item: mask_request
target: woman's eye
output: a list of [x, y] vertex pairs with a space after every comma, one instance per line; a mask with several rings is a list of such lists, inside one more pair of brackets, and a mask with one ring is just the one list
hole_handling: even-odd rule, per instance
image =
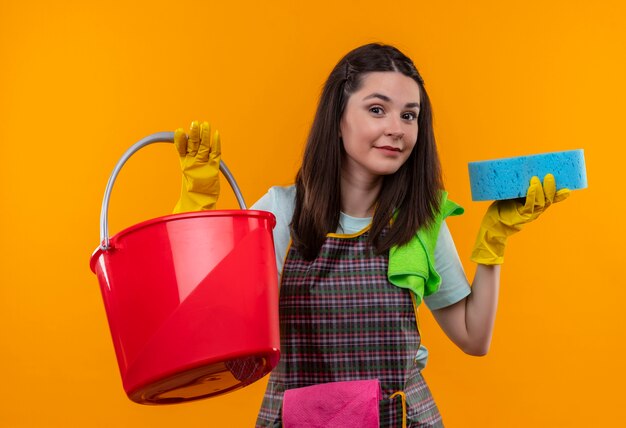
[[416, 113], [412, 112], [405, 112], [407, 113], [403, 113], [402, 118], [405, 120], [415, 120], [417, 117]]
[[381, 107], [377, 106], [372, 106], [374, 107], [370, 107], [369, 111], [377, 115], [381, 114], [383, 113], [383, 109]]

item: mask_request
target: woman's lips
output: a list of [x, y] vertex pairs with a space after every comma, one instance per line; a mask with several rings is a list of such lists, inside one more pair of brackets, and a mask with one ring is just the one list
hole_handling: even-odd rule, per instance
[[390, 146], [377, 146], [375, 148], [387, 154], [397, 154], [401, 153], [401, 149], [399, 148], [394, 147]]

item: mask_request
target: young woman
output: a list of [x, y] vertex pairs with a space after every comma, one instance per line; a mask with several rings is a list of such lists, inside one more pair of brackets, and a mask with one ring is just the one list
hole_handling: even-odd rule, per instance
[[[549, 174], [542, 183], [533, 177], [526, 200], [499, 201], [490, 207], [481, 226], [471, 259], [479, 263], [471, 288], [465, 276], [444, 218], [461, 213], [463, 209], [449, 200], [443, 188], [432, 123], [431, 105], [422, 79], [412, 61], [393, 46], [369, 44], [351, 51], [335, 66], [325, 84], [294, 187], [273, 187], [252, 208], [273, 212], [278, 222], [274, 231], [277, 264], [280, 275], [281, 360], [271, 375], [256, 425], [280, 427], [285, 390], [342, 381], [378, 379], [381, 387], [380, 426], [442, 426], [442, 419], [421, 373], [427, 361], [427, 351], [421, 344], [416, 312], [422, 297], [446, 335], [469, 355], [484, 355], [489, 348], [497, 306], [500, 270], [507, 237], [535, 218], [552, 203], [568, 197], [568, 190], [556, 191], [554, 180]], [[182, 128], [176, 132], [176, 144], [182, 157], [185, 179], [179, 210], [211, 209], [217, 197], [217, 166], [219, 162], [219, 134], [211, 137], [208, 125], [194, 122], [188, 138]], [[209, 164], [196, 161], [201, 151], [213, 160]]]

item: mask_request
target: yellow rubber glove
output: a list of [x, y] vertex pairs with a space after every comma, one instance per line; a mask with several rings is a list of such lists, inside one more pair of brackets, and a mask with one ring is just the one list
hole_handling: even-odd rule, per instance
[[174, 209], [174, 213], [214, 209], [218, 198], [220, 189], [219, 178], [219, 169], [221, 150], [219, 133], [216, 129], [211, 140], [211, 127], [206, 121], [201, 124], [197, 121], [192, 121], [188, 137], [182, 127], [175, 131], [174, 142], [180, 157], [180, 162], [183, 175], [182, 185], [180, 198]]
[[504, 260], [504, 254], [507, 238], [521, 229], [523, 225], [534, 220], [552, 204], [566, 199], [570, 194], [570, 189], [562, 189], [557, 192], [555, 180], [553, 174], [547, 174], [544, 179], [543, 187], [538, 177], [532, 177], [525, 201], [521, 199], [515, 199], [496, 201], [490, 205], [482, 221], [478, 235], [470, 259], [477, 263], [489, 265], [502, 264]]

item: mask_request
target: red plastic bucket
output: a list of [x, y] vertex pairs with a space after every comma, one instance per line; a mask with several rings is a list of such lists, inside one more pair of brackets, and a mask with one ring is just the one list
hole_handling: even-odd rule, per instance
[[[134, 151], [150, 143], [173, 140], [173, 133], [159, 133], [145, 138], [130, 148], [118, 163], [107, 186], [101, 216], [101, 245], [91, 257], [90, 266], [98, 278], [125, 391], [131, 400], [144, 404], [176, 403], [219, 395], [245, 386], [263, 377], [275, 367], [279, 358], [278, 290], [272, 231], [276, 220], [270, 212], [248, 210], [206, 211], [165, 216], [146, 221], [126, 229], [109, 239], [107, 227], [108, 201], [114, 180], [122, 165]], [[244, 207], [243, 199], [227, 168], [222, 163], [221, 168]]]

